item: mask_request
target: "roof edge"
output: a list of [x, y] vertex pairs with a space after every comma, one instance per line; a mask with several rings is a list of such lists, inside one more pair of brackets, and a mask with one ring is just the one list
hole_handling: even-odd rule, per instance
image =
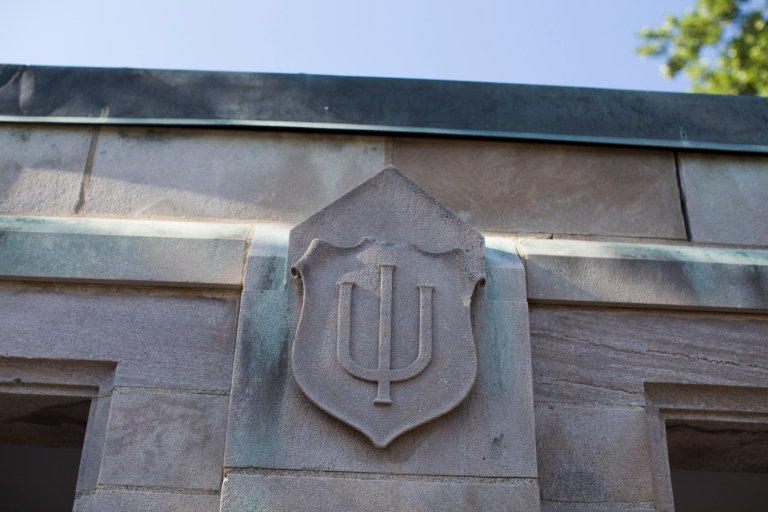
[[0, 123], [188, 127], [323, 131], [392, 135], [470, 138], [629, 146], [668, 149], [768, 154], [768, 98], [762, 98], [472, 82], [282, 74], [0, 65]]

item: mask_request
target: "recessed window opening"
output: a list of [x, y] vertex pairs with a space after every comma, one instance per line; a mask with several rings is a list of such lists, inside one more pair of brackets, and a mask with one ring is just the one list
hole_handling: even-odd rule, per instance
[[762, 423], [716, 421], [676, 420], [666, 420], [666, 431], [675, 512], [765, 512], [768, 508], [768, 424]]
[[74, 502], [80, 461], [91, 402], [89, 397], [58, 396], [9, 393], [0, 393], [0, 508], [6, 512], [71, 512]]

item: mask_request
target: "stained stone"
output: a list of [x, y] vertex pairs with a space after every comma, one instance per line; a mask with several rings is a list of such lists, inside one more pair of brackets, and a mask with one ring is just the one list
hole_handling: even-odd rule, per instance
[[[528, 319], [524, 270], [513, 244], [503, 239], [493, 240], [494, 248], [487, 251], [489, 285], [474, 294], [471, 306], [472, 328], [477, 348], [477, 378], [467, 398], [447, 414], [399, 436], [385, 448], [377, 448], [364, 435], [319, 409], [299, 388], [292, 371], [291, 352], [302, 296], [286, 273], [287, 232], [278, 225], [255, 231], [247, 261], [237, 341], [225, 459], [227, 468], [249, 467], [385, 473], [408, 475], [453, 475], [536, 478], [536, 467]], [[333, 223], [335, 203], [292, 231], [292, 241], [320, 238], [336, 246], [344, 246], [344, 233], [333, 231], [351, 227], [365, 234], [366, 230], [358, 224], [372, 216], [371, 224], [384, 226], [372, 204], [379, 201], [395, 220], [408, 226], [385, 226], [396, 244], [413, 242], [406, 237], [409, 229], [426, 236], [415, 241], [422, 250], [424, 239], [431, 244], [431, 251], [441, 253], [470, 239], [482, 247], [482, 237], [414, 186], [396, 170], [389, 169], [362, 187], [368, 187], [340, 200], [339, 225]], [[407, 318], [414, 335], [408, 342], [410, 354], [401, 361], [403, 367], [417, 358], [418, 347], [419, 292], [414, 283], [410, 305], [405, 304], [403, 318]], [[360, 281], [374, 291], [370, 332], [377, 333], [379, 322], [378, 300], [381, 278], [380, 269], [371, 269], [368, 281]], [[377, 335], [370, 334], [367, 359], [354, 359], [372, 368], [376, 366]], [[357, 384], [368, 390], [371, 402], [375, 398], [378, 384], [361, 381]], [[429, 233], [428, 226], [443, 226], [443, 238]], [[412, 217], [401, 213], [398, 205], [421, 213]], [[355, 215], [354, 204], [360, 205], [369, 216]], [[392, 383], [392, 400], [396, 402], [399, 383]], [[332, 325], [336, 317], [331, 304], [327, 319]], [[353, 297], [352, 319], [361, 310]], [[466, 260], [473, 261], [475, 250], [465, 252]], [[394, 313], [401, 305], [395, 290]], [[328, 360], [333, 361], [337, 349], [333, 346]], [[399, 267], [393, 270], [396, 289]], [[434, 204], [435, 208], [425, 208], [423, 203]], [[485, 257], [475, 264], [485, 266]], [[297, 251], [299, 259], [307, 248]], [[336, 282], [332, 293], [339, 294]]]
[[10, 217], [0, 217], [0, 232], [4, 238], [0, 248], [0, 278], [63, 281], [109, 282], [160, 285], [239, 288], [242, 283], [242, 261], [250, 225], [242, 224], [77, 218], [29, 217]]
[[186, 394], [133, 392], [113, 394], [103, 458], [98, 482], [102, 485], [117, 485], [217, 490], [221, 487], [222, 465], [225, 437], [219, 434], [225, 427], [229, 400], [227, 396], [204, 394]]
[[573, 503], [617, 502], [632, 503], [647, 503], [653, 500], [650, 451], [644, 409], [638, 408], [601, 407], [588, 405], [552, 404], [536, 404], [537, 447], [539, 466], [539, 479], [542, 499], [546, 501]]

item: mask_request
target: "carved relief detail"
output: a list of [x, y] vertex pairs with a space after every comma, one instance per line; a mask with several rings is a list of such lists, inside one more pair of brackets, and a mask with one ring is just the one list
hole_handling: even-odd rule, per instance
[[378, 447], [385, 447], [400, 434], [446, 413], [458, 405], [471, 390], [477, 371], [477, 359], [470, 314], [472, 298], [477, 284], [483, 281], [483, 276], [468, 265], [466, 252], [460, 248], [438, 253], [424, 251], [415, 245], [365, 238], [356, 246], [340, 247], [316, 238], [292, 269], [292, 273], [301, 283], [303, 292], [302, 309], [292, 351], [293, 373], [300, 388], [311, 401], [325, 411], [362, 432]]
[[390, 264], [380, 264], [380, 300], [378, 348], [378, 365], [376, 369], [365, 368], [354, 361], [350, 354], [352, 291], [355, 282], [339, 282], [339, 298], [337, 340], [337, 357], [340, 365], [351, 375], [361, 380], [377, 382], [377, 394], [373, 404], [382, 405], [391, 405], [390, 383], [408, 380], [420, 374], [429, 364], [432, 354], [432, 286], [421, 284], [417, 285], [420, 295], [418, 356], [412, 363], [401, 369], [391, 370], [392, 330], [392, 301], [393, 277], [395, 266]]

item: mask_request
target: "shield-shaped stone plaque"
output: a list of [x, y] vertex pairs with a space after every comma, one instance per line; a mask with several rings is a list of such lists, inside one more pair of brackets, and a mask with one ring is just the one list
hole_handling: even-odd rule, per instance
[[458, 405], [471, 390], [477, 371], [477, 360], [470, 313], [472, 298], [476, 285], [485, 277], [467, 263], [466, 252], [460, 248], [433, 254], [412, 244], [366, 238], [352, 247], [340, 247], [316, 238], [290, 271], [303, 283], [303, 305], [292, 353], [293, 370], [297, 383], [310, 400], [328, 413], [362, 432], [378, 447], [385, 447], [399, 435], [446, 413]]

